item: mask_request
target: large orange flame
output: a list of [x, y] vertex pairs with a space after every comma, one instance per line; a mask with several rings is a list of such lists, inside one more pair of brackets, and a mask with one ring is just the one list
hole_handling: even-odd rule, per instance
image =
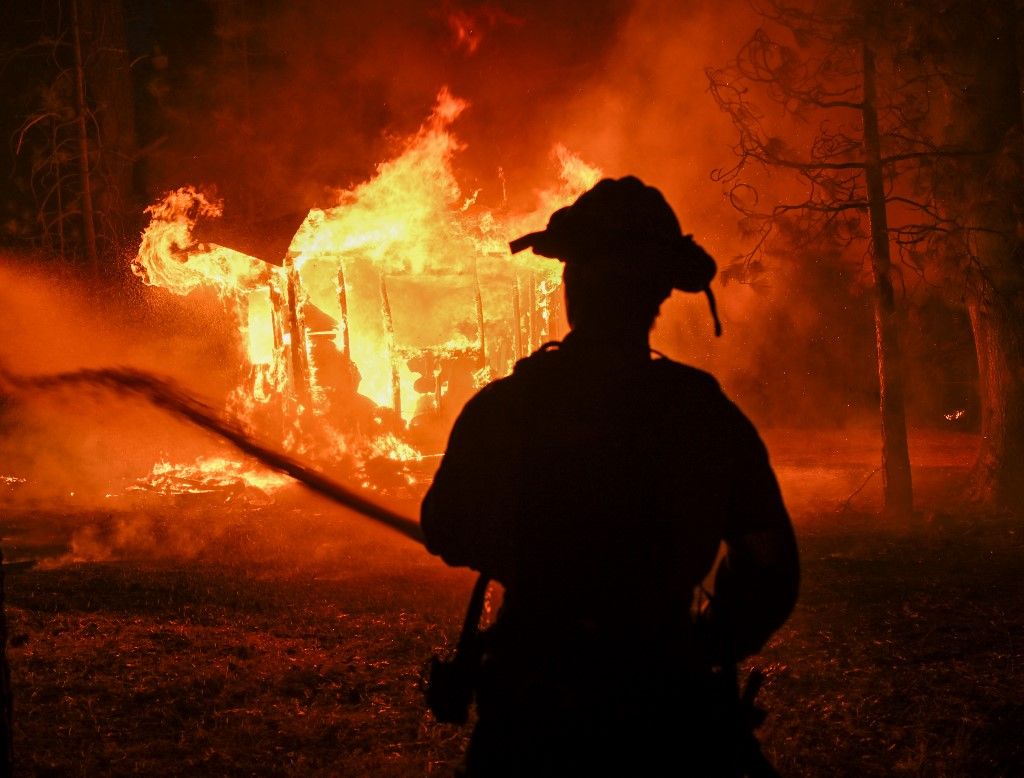
[[484, 383], [508, 373], [516, 360], [556, 333], [554, 306], [561, 265], [530, 255], [509, 256], [508, 241], [524, 232], [541, 228], [552, 211], [568, 203], [599, 180], [600, 172], [560, 146], [553, 151], [562, 175], [559, 184], [538, 194], [537, 208], [525, 214], [481, 207], [476, 193], [464, 194], [453, 172], [452, 158], [462, 147], [449, 128], [468, 105], [443, 88], [430, 116], [396, 157], [378, 165], [375, 177], [353, 188], [339, 191], [334, 205], [309, 211], [279, 267], [222, 246], [196, 243], [191, 235], [197, 219], [220, 216], [220, 205], [193, 187], [179, 189], [148, 209], [151, 219], [132, 269], [146, 283], [184, 295], [199, 287], [214, 288], [237, 321], [249, 378], [230, 398], [231, 409], [256, 426], [272, 417], [284, 425], [279, 434], [288, 446], [337, 460], [351, 457], [358, 468], [379, 457], [407, 463], [441, 447], [450, 422], [465, 400]]

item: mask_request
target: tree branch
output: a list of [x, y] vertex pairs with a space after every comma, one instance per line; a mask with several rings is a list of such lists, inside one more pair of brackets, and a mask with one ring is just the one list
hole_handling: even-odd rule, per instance
[[881, 164], [890, 164], [911, 159], [932, 158], [952, 158], [968, 156], [984, 156], [992, 153], [992, 151], [964, 149], [954, 149], [944, 148], [929, 151], [909, 152], [885, 156], [880, 159]]
[[781, 204], [774, 206], [772, 215], [791, 211], [804, 210], [825, 213], [837, 213], [852, 210], [863, 210], [867, 208], [870, 203], [862, 200], [836, 204], [829, 204], [818, 202], [807, 202], [795, 204]]

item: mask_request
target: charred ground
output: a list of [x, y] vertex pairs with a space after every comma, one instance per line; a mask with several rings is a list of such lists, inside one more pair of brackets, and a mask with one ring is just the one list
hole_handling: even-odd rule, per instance
[[[42, 775], [218, 774], [393, 775], [447, 774], [464, 746], [465, 731], [434, 723], [423, 709], [419, 683], [424, 662], [456, 634], [472, 578], [466, 572], [448, 570], [407, 542], [355, 528], [353, 521], [300, 499], [255, 507], [239, 500], [213, 507], [190, 498], [149, 516], [147, 545], [119, 545], [120, 560], [58, 565], [14, 563], [7, 568], [7, 600], [15, 697], [15, 736], [19, 773]], [[785, 775], [1012, 775], [1024, 765], [1019, 733], [1024, 715], [1018, 692], [1024, 681], [1024, 606], [1017, 595], [1024, 557], [1024, 518], [942, 508], [963, 483], [964, 468], [935, 465], [916, 474], [929, 503], [915, 522], [896, 525], [851, 506], [838, 510], [795, 499], [804, 570], [803, 592], [796, 613], [756, 662], [769, 676], [760, 700], [771, 712], [760, 738]], [[92, 538], [114, 537], [126, 518], [109, 513], [43, 513], [27, 510], [3, 517], [5, 542], [25, 556], [57, 556], [75, 545], [60, 542], [92, 526]], [[223, 529], [188, 557], [155, 558], [152, 542], [215, 522]], [[863, 468], [847, 477], [840, 462], [836, 478], [853, 483], [863, 478]], [[799, 461], [779, 466], [794, 483]], [[283, 547], [280, 526], [295, 540]]]

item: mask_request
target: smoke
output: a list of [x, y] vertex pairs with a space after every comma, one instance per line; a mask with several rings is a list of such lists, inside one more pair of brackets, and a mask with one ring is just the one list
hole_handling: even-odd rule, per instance
[[[410, 563], [427, 558], [386, 529], [376, 529], [351, 511], [370, 512], [406, 534], [416, 535], [418, 528], [387, 505], [367, 504], [357, 495], [286, 456], [260, 446], [205, 405], [151, 375], [156, 372], [196, 391], [218, 407], [237, 379], [235, 366], [242, 364], [237, 328], [218, 300], [195, 292], [184, 299], [148, 287], [103, 285], [34, 258], [21, 256], [0, 261], [0, 304], [9, 315], [0, 319], [0, 368], [18, 376], [63, 373], [57, 377], [23, 380], [8, 374], [0, 384], [0, 439], [0, 502], [5, 510], [5, 553], [8, 559], [43, 557], [49, 565], [86, 561], [135, 560], [259, 561], [263, 566], [330, 568], [368, 555], [378, 562], [407, 556]], [[274, 497], [243, 482], [170, 494], [140, 489], [158, 461], [187, 462], [209, 458], [247, 459], [236, 450], [289, 474], [332, 502], [312, 497], [296, 487], [273, 483]], [[132, 369], [102, 370], [111, 365], [132, 365]], [[220, 437], [197, 430], [197, 423]], [[149, 402], [132, 401], [133, 394]]]
[[276, 471], [287, 474], [313, 491], [341, 505], [348, 507], [421, 543], [422, 536], [416, 523], [327, 478], [284, 453], [260, 443], [248, 434], [237, 421], [224, 418], [213, 409], [166, 380], [147, 372], [128, 369], [83, 370], [34, 376], [19, 376], [0, 369], [0, 384], [12, 387], [19, 395], [82, 387], [106, 390], [116, 395], [141, 397], [154, 406], [223, 438], [238, 450]]
[[[739, 216], [711, 176], [712, 169], [732, 167], [734, 128], [709, 95], [704, 69], [731, 61], [760, 20], [751, 7], [743, 3], [664, 3], [636, 0], [618, 24], [598, 67], [582, 82], [570, 100], [554, 116], [552, 131], [575, 151], [613, 177], [632, 174], [661, 189], [675, 209], [684, 232], [691, 233], [718, 261], [720, 269], [752, 247], [738, 227]], [[759, 424], [837, 424], [855, 412], [865, 418], [870, 412], [874, 376], [870, 300], [857, 293], [857, 270], [841, 258], [808, 252], [805, 256], [781, 259], [768, 275], [767, 284], [715, 283], [725, 330], [723, 337], [715, 340], [704, 298], [677, 292], [664, 307], [654, 335], [654, 345], [668, 355], [714, 372], [725, 388]], [[779, 184], [769, 181], [768, 199]]]
[[[259, 169], [275, 183], [259, 189], [282, 199], [304, 183], [307, 202], [317, 189], [366, 178], [426, 116], [441, 85], [470, 104], [453, 128], [463, 146], [453, 160], [462, 191], [476, 192], [481, 206], [526, 207], [553, 177], [551, 149], [561, 143], [614, 178], [630, 173], [663, 190], [683, 224], [724, 266], [750, 249], [750, 239], [739, 231], [737, 214], [709, 173], [733, 163], [733, 126], [709, 96], [704, 68], [731, 60], [760, 20], [747, 3], [661, 3], [650, 0], [572, 4], [505, 3], [500, 7], [461, 3], [431, 8], [395, 1], [371, 11], [309, 1], [272, 12], [266, 19], [267, 50], [288, 53], [257, 87], [268, 114], [257, 135], [268, 145]], [[655, 346], [669, 355], [712, 371], [758, 423], [778, 425], [827, 425], [871, 422], [877, 389], [870, 304], [858, 260], [809, 251], [804, 256], [780, 258], [760, 288], [737, 283], [716, 285], [726, 332], [716, 340], [704, 298], [677, 293], [666, 305], [654, 336]], [[467, 18], [480, 18], [473, 47], [457, 34]], [[780, 182], [768, 182], [765, 196], [779, 195]], [[367, 121], [359, 126], [334, 124], [357, 116]]]
[[[189, 183], [214, 183], [225, 198], [225, 217], [267, 217], [320, 204], [333, 205], [334, 192], [368, 178], [422, 122], [442, 85], [470, 104], [453, 128], [463, 146], [453, 161], [462, 191], [477, 192], [482, 207], [527, 208], [556, 175], [550, 151], [559, 142], [614, 177], [631, 173], [664, 190], [684, 226], [724, 264], [749, 248], [736, 226], [737, 216], [709, 172], [732, 163], [732, 126], [708, 95], [704, 68], [731, 60], [759, 20], [747, 3], [660, 3], [647, 0], [547, 4], [514, 0], [498, 4], [450, 2], [433, 6], [396, 0], [366, 5], [305, 1], [267, 5], [242, 19], [222, 8], [206, 39], [170, 54], [171, 72], [185, 71], [168, 100], [173, 141], [160, 152], [165, 169], [150, 195]], [[814, 307], [836, 293], [801, 299], [787, 293], [788, 278], [777, 276], [773, 289], [757, 291], [737, 283], [718, 290], [727, 334], [715, 341], [704, 299], [679, 294], [668, 303], [654, 340], [662, 351], [716, 372], [727, 388], [749, 393], [748, 404], [759, 402], [773, 378], [798, 361], [798, 344], [768, 341], [766, 322], [809, 319], [791, 306]], [[840, 316], [831, 316], [837, 339], [858, 354], [873, 349], [872, 333], [838, 332]], [[760, 421], [788, 422], [777, 411], [795, 403], [776, 402], [773, 407], [750, 408]]]
[[[735, 166], [736, 129], [710, 96], [704, 68], [726, 66], [763, 21], [750, 3], [668, 2], [634, 0], [618, 22], [601, 55], [600, 65], [587, 73], [564, 106], [554, 113], [548, 133], [612, 176], [632, 174], [661, 189], [675, 209], [684, 232], [691, 233], [718, 261], [720, 270], [750, 251], [757, 239], [740, 228], [740, 217], [710, 172]], [[721, 275], [714, 285], [725, 329], [722, 339], [711, 338], [711, 325], [703, 298], [677, 292], [664, 307], [654, 335], [654, 345], [669, 355], [713, 372], [726, 390], [760, 426], [828, 428], [877, 425], [878, 386], [872, 306], [873, 292], [866, 247], [862, 242], [844, 252], [825, 244], [808, 246], [806, 236], [784, 254], [771, 257], [759, 284], [728, 282]], [[973, 353], [964, 317], [955, 315], [956, 302], [945, 300], [934, 286], [910, 274], [902, 282], [903, 301], [912, 312], [905, 328], [909, 419], [934, 426], [943, 424], [944, 408], [969, 405]], [[794, 176], [765, 172], [757, 182], [763, 204], [804, 200], [807, 190]], [[797, 145], [807, 142], [818, 120], [812, 116], [804, 125], [789, 115], [771, 129]], [[774, 106], [766, 95], [751, 94], [750, 99], [770, 113]]]
[[[115, 365], [131, 365], [175, 378], [205, 396], [220, 399], [234, 383], [238, 339], [218, 300], [198, 293], [183, 301], [155, 290], [143, 290], [135, 285], [96, 284], [89, 278], [35, 257], [5, 257], [0, 263], [0, 303], [6, 315], [0, 318], [0, 360], [5, 368], [25, 375]], [[0, 449], [1, 475], [16, 478], [17, 490], [9, 489], [4, 500], [51, 506], [54, 500], [92, 508], [110, 507], [106, 494], [123, 491], [157, 462], [167, 458], [191, 459], [212, 449], [209, 438], [141, 404], [113, 401], [108, 397], [81, 391], [75, 394], [10, 397], [0, 399]]]
[[[453, 128], [463, 145], [455, 160], [460, 187], [483, 207], [527, 208], [557, 173], [549, 152], [560, 142], [613, 176], [635, 174], [666, 192], [683, 225], [725, 265], [752, 247], [709, 171], [732, 165], [734, 129], [709, 96], [703, 68], [728, 63], [761, 21], [750, 2], [607, 0], [543, 3], [533, 0], [383, 0], [377, 3], [339, 3], [326, 0], [265, 0], [259, 3], [211, 3], [206, 0], [182, 0], [176, 3], [134, 4], [126, 12], [138, 135], [138, 174], [140, 207], [183, 185], [213, 186], [225, 200], [225, 220], [259, 222], [333, 203], [337, 191], [367, 180], [420, 124], [443, 86], [470, 105]], [[859, 257], [845, 257], [839, 275], [824, 266], [831, 256], [782, 257], [770, 270], [767, 286], [715, 285], [726, 329], [723, 339], [712, 339], [704, 300], [679, 294], [666, 305], [655, 343], [668, 354], [712, 370], [758, 421], [771, 424], [834, 423], [834, 411], [853, 407], [870, 416], [872, 370], [861, 370], [874, 348], [871, 328], [862, 326], [867, 305]], [[809, 361], [826, 367], [809, 374], [802, 366]], [[766, 181], [766, 202], [780, 185]]]
[[[165, 9], [149, 35], [161, 48], [163, 71], [138, 69], [144, 92], [160, 95], [140, 108], [153, 135], [166, 140], [147, 160], [146, 186], [149, 199], [186, 183], [217, 186], [227, 203], [225, 216], [266, 217], [329, 203], [330, 193], [371, 177], [376, 164], [392, 156], [400, 142], [419, 126], [443, 85], [473, 105], [457, 128], [467, 145], [459, 159], [466, 192], [482, 187], [483, 204], [502, 202], [499, 168], [505, 171], [508, 195], [522, 204], [532, 200], [532, 187], [550, 177], [551, 124], [560, 109], [580, 88], [580, 78], [596, 69], [629, 3], [618, 0], [564, 4], [528, 2], [426, 4], [409, 0], [391, 0], [370, 4], [300, 0], [266, 3], [240, 14], [235, 6], [219, 4], [213, 19], [184, 22], [187, 9]], [[145, 57], [149, 43], [142, 38], [135, 45]]]
[[[613, 177], [632, 174], [663, 190], [683, 226], [724, 265], [751, 248], [710, 170], [732, 165], [733, 128], [708, 95], [704, 67], [729, 62], [759, 21], [747, 2], [612, 0], [552, 4], [528, 0], [423, 3], [399, 0], [360, 4], [307, 0], [238, 4], [192, 1], [146, 7], [147, 26], [130, 18], [140, 133], [142, 198], [151, 202], [168, 189], [190, 184], [214, 186], [225, 199], [225, 218], [257, 222], [317, 205], [333, 205], [336, 191], [366, 181], [422, 122], [443, 86], [470, 104], [453, 128], [463, 146], [454, 160], [461, 189], [487, 208], [526, 209], [557, 174], [550, 150], [560, 142]], [[726, 334], [716, 340], [703, 296], [677, 294], [667, 302], [653, 338], [656, 348], [712, 372], [759, 425], [874, 425], [877, 391], [870, 295], [862, 258], [809, 248], [775, 260], [762, 285], [715, 282]], [[0, 360], [13, 371], [32, 373], [126, 365], [172, 377], [216, 404], [238, 383], [237, 326], [212, 294], [180, 298], [130, 282], [125, 288], [100, 285], [24, 258], [0, 261]], [[4, 496], [51, 507], [56, 496], [85, 510], [106, 510], [110, 494], [149, 471], [154, 462], [219, 453], [213, 440], [143, 405], [91, 395], [0, 404], [0, 474], [24, 479]], [[223, 539], [221, 522], [197, 525], [181, 537], [205, 538], [190, 545], [154, 515], [142, 509], [125, 525], [98, 520], [76, 537], [79, 557], [102, 559], [105, 554], [212, 553]], [[912, 376], [912, 400], [933, 416], [946, 397], [939, 387], [948, 361]], [[964, 326], [939, 305], [910, 345], [923, 351], [951, 334], [963, 342]]]

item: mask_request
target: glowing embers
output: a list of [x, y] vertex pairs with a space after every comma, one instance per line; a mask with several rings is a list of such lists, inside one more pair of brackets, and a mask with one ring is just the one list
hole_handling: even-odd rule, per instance
[[477, 193], [463, 194], [450, 164], [461, 145], [448, 129], [467, 105], [442, 89], [432, 115], [391, 160], [379, 164], [374, 178], [337, 194], [334, 206], [309, 211], [283, 256], [254, 257], [211, 243], [196, 242], [193, 231], [198, 223], [220, 217], [220, 206], [193, 188], [183, 188], [149, 209], [152, 220], [132, 269], [146, 282], [184, 295], [199, 287], [213, 287], [237, 324], [239, 365], [243, 379], [229, 400], [229, 409], [256, 431], [316, 460], [342, 466], [374, 488], [389, 483], [411, 487], [420, 477], [402, 463], [422, 463], [422, 452], [441, 451], [451, 423], [466, 400], [484, 383], [509, 372], [516, 361], [545, 340], [556, 337], [560, 263], [525, 254], [509, 257], [508, 240], [544, 225], [550, 212], [568, 203], [598, 180], [600, 173], [559, 146], [555, 151], [562, 183], [539, 194], [536, 208], [527, 214], [481, 207]]
[[235, 494], [251, 489], [269, 496], [293, 481], [287, 476], [269, 471], [258, 465], [248, 464], [220, 457], [199, 457], [191, 464], [163, 462], [157, 463], [148, 475], [140, 479], [129, 491], [146, 491], [169, 495], [192, 494], [223, 494], [228, 499]]
[[0, 489], [14, 490], [21, 487], [27, 483], [27, 479], [19, 476], [5, 475], [0, 475]]

